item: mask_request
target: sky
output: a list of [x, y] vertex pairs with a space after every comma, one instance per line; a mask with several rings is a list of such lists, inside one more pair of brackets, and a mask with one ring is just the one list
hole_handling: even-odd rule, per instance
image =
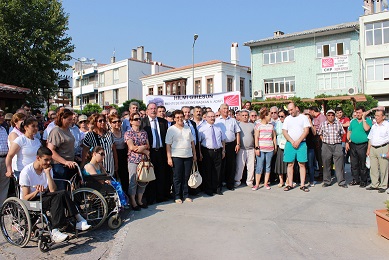
[[72, 37], [76, 51], [71, 55], [75, 58], [87, 57], [93, 58], [99, 63], [109, 63], [115, 49], [116, 62], [131, 57], [131, 50], [139, 46], [144, 46], [145, 52], [152, 52], [152, 59], [169, 66], [178, 67], [192, 64], [192, 47], [194, 33], [199, 35], [195, 45], [195, 63], [213, 60], [219, 60], [230, 62], [230, 47], [232, 42], [239, 42], [239, 65], [250, 66], [250, 49], [242, 44], [251, 40], [257, 40], [273, 36], [274, 31], [280, 30], [286, 33], [290, 33], [348, 22], [357, 21], [359, 16], [363, 15], [363, 0], [248, 0], [241, 1], [223, 0], [198, 0], [194, 1], [182, 0], [145, 0], [141, 1], [123, 0], [62, 0], [64, 10], [69, 16], [69, 28], [68, 35]]

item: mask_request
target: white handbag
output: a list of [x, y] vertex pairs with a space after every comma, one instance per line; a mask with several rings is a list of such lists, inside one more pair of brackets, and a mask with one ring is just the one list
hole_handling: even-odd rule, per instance
[[188, 182], [188, 186], [194, 189], [195, 189], [200, 186], [202, 182], [202, 178], [198, 170], [197, 163], [198, 162], [194, 162], [192, 165], [192, 172], [189, 178]]
[[280, 140], [279, 144], [279, 148], [283, 150], [284, 150], [286, 144], [286, 140], [285, 139], [281, 139], [283, 140]]

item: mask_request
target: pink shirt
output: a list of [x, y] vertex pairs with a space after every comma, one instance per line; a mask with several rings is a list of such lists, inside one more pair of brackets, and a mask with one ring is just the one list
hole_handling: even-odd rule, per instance
[[274, 128], [273, 124], [269, 123], [267, 124], [263, 124], [260, 122], [256, 124], [255, 129], [255, 130], [259, 130], [259, 136], [258, 140], [259, 148], [261, 152], [270, 152], [274, 150], [273, 135]]

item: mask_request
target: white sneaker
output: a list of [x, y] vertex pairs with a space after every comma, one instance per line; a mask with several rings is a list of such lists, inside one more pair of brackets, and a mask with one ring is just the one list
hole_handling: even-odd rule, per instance
[[88, 230], [88, 229], [92, 226], [88, 224], [86, 220], [83, 220], [76, 223], [76, 229], [82, 231]]
[[60, 232], [58, 229], [53, 229], [51, 233], [52, 239], [55, 243], [59, 243], [65, 241], [68, 237], [68, 235]]

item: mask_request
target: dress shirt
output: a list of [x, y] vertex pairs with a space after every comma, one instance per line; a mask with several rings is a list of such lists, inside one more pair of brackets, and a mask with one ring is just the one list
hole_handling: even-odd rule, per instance
[[122, 128], [123, 132], [126, 132], [130, 130], [131, 128], [131, 126], [128, 118], [124, 118], [122, 122]]
[[[207, 123], [205, 123], [198, 129], [199, 135], [199, 141], [203, 147], [205, 147], [209, 149], [218, 149], [223, 147], [222, 142], [226, 141], [226, 137], [223, 131], [220, 127], [215, 124], [212, 125]], [[212, 147], [212, 130], [216, 131], [215, 132], [216, 139], [217, 143], [216, 147]]]
[[370, 139], [370, 144], [373, 146], [380, 146], [389, 143], [389, 122], [385, 120], [380, 124], [374, 123], [372, 127], [368, 136], [369, 141]]
[[319, 127], [319, 130], [317, 134], [322, 136], [322, 141], [327, 144], [338, 144], [342, 143], [342, 135], [344, 134], [344, 130], [342, 124], [338, 121], [335, 120], [333, 123], [331, 123], [327, 121], [323, 122]]
[[1, 126], [0, 127], [0, 155], [6, 155], [8, 152], [8, 135], [5, 128]]
[[191, 122], [189, 121], [191, 120], [184, 120], [184, 125], [188, 126], [190, 128], [193, 138], [195, 146], [196, 144], [196, 135], [195, 130]]
[[160, 131], [158, 120], [158, 117], [155, 117], [155, 119], [153, 119], [150, 117], [148, 117], [150, 123], [151, 131], [152, 129], [151, 133], [152, 131], [153, 141], [152, 148], [156, 148], [156, 138], [154, 130], [155, 128], [154, 120], [156, 120], [157, 130], [159, 135], [160, 145], [161, 149], [163, 147], [161, 134]]
[[320, 126], [323, 122], [327, 121], [326, 116], [324, 114], [320, 113], [319, 114], [317, 117], [313, 118], [313, 122], [312, 122], [317, 132], [319, 131]]
[[238, 133], [241, 131], [236, 120], [234, 118], [228, 117], [225, 120], [224, 118], [220, 116], [221, 117], [216, 118], [215, 123], [218, 127], [220, 127], [225, 134], [227, 143], [235, 141], [236, 137], [236, 133]]

